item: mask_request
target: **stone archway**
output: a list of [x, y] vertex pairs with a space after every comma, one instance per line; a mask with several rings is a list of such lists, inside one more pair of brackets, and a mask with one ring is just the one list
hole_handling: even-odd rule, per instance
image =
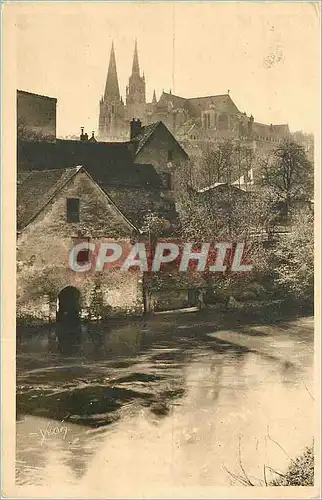
[[81, 295], [80, 291], [76, 288], [72, 286], [67, 286], [61, 290], [58, 296], [58, 306], [57, 310], [56, 319], [57, 323], [71, 326], [75, 326], [79, 324], [80, 320], [81, 299]]

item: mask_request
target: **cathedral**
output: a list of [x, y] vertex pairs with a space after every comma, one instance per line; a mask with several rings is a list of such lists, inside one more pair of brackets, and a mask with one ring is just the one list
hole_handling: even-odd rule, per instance
[[146, 102], [146, 85], [144, 72], [141, 76], [140, 70], [137, 43], [135, 40], [132, 70], [126, 90], [125, 103], [120, 93], [118, 80], [114, 45], [112, 45], [104, 95], [101, 97], [99, 117], [99, 141], [122, 141], [130, 139], [130, 129], [129, 124], [133, 118], [139, 119], [143, 126], [162, 121], [177, 139], [189, 149], [191, 144], [216, 140], [222, 138], [240, 139], [259, 149], [268, 149], [276, 147], [276, 143], [291, 135], [287, 124], [265, 124], [256, 122], [253, 116], [240, 111], [232, 99], [229, 90], [224, 94], [201, 97], [186, 98], [175, 95], [170, 92], [163, 91], [158, 101], [154, 90], [152, 102]]
[[114, 44], [112, 45], [104, 95], [100, 101], [99, 126], [99, 140], [126, 140], [129, 135], [129, 123], [133, 118], [140, 119], [142, 123], [146, 123], [147, 110], [149, 105], [146, 102], [146, 91], [145, 76], [140, 74], [139, 60], [138, 55], [137, 43], [135, 40], [135, 44], [132, 68], [132, 72], [129, 78], [129, 82], [126, 88], [126, 101], [125, 104], [119, 90]]

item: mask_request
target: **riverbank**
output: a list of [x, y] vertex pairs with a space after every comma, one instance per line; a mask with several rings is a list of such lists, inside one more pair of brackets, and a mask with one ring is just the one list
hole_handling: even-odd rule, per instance
[[[139, 328], [158, 328], [160, 325], [197, 324], [201, 326], [206, 323], [212, 322], [219, 328], [225, 328], [242, 326], [248, 324], [264, 323], [269, 324], [273, 324], [282, 321], [313, 315], [312, 309], [284, 300], [272, 300], [268, 301], [254, 301], [242, 304], [238, 303], [236, 307], [210, 306], [202, 310], [196, 308], [180, 309], [142, 316], [128, 316], [112, 317], [99, 322], [95, 321], [84, 321], [83, 324], [86, 329], [96, 328], [98, 324], [112, 329], [128, 325], [135, 325]], [[56, 323], [31, 324], [20, 322], [17, 326], [17, 332], [18, 340], [20, 336], [27, 337], [35, 332], [39, 333], [42, 331], [55, 330]]]

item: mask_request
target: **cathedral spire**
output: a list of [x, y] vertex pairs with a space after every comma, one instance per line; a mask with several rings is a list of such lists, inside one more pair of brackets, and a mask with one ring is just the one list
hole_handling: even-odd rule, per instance
[[153, 104], [156, 104], [157, 102], [155, 89], [154, 89], [152, 101]]
[[140, 74], [139, 65], [138, 55], [137, 44], [137, 39], [135, 39], [135, 43], [133, 60], [132, 69], [132, 75], [137, 74], [139, 75]]
[[120, 95], [118, 81], [116, 65], [114, 46], [114, 43], [112, 43], [110, 58], [107, 76], [104, 97], [104, 101], [109, 100], [120, 101]]

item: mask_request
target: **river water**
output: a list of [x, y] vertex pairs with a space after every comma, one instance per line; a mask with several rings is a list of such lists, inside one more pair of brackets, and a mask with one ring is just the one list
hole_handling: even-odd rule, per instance
[[84, 332], [79, 349], [71, 353], [60, 353], [49, 332], [42, 332], [20, 342], [17, 357], [16, 481], [18, 485], [49, 488], [52, 496], [61, 488], [65, 493], [76, 486], [84, 496], [150, 497], [173, 496], [176, 490], [185, 497], [185, 491], [249, 483], [262, 486], [274, 476], [272, 469], [282, 472], [292, 458], [311, 443], [313, 435], [313, 398], [312, 387], [313, 353], [313, 318], [302, 318], [274, 325], [256, 325], [218, 330], [211, 320], [200, 325], [192, 320], [169, 323], [137, 323], [107, 330]]

